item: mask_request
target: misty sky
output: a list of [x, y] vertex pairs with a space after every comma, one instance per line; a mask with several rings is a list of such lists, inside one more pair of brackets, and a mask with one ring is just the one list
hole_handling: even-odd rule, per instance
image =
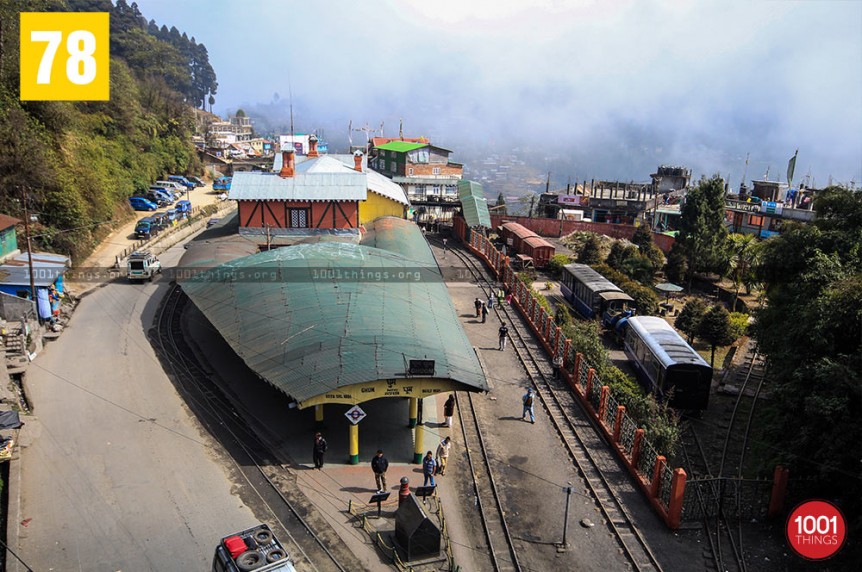
[[[397, 136], [399, 118], [403, 118], [406, 136], [428, 135], [435, 144], [454, 150], [453, 160], [463, 160], [477, 148], [520, 149], [524, 154], [562, 156], [570, 177], [643, 181], [659, 164], [686, 165], [697, 175], [722, 172], [736, 187], [742, 177], [746, 152], [752, 154], [746, 179], [762, 178], [768, 166], [771, 180], [786, 180], [787, 160], [800, 148], [794, 181], [798, 182], [810, 171], [816, 185], [824, 187], [830, 174], [836, 182], [862, 183], [862, 1], [689, 1], [685, 2], [525, 0], [389, 0], [298, 2], [287, 0], [228, 1], [219, 0], [137, 0], [145, 17], [177, 28], [207, 45], [219, 84], [214, 111], [223, 115], [242, 106], [261, 127], [288, 125], [288, 101], [292, 99], [296, 132], [322, 129], [333, 147], [346, 146], [348, 123], [377, 127], [384, 121], [386, 136]], [[365, 142], [363, 133], [354, 133], [354, 142]]]

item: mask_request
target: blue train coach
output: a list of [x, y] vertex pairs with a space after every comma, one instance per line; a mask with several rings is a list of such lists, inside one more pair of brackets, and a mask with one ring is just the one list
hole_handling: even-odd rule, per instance
[[707, 408], [713, 369], [676, 331], [667, 321], [660, 317], [646, 316], [637, 316], [627, 319], [624, 341], [624, 349], [636, 369], [641, 382], [661, 399], [671, 396], [668, 403], [672, 407], [685, 410], [702, 410]]
[[604, 324], [610, 324], [614, 317], [634, 307], [633, 299], [610, 281], [587, 265], [581, 264], [569, 264], [564, 267], [561, 280], [561, 290], [563, 295], [581, 315], [588, 318], [601, 317]]

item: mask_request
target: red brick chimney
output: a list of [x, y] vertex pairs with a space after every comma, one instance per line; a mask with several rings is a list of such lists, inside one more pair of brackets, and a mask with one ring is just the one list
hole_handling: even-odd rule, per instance
[[320, 157], [317, 148], [318, 142], [318, 138], [313, 133], [309, 138], [309, 150], [306, 156], [310, 158], [316, 157]]
[[295, 173], [294, 166], [294, 157], [295, 153], [293, 149], [282, 150], [282, 167], [279, 176], [285, 178], [293, 177]]
[[354, 154], [355, 168], [354, 166], [355, 171], [362, 172], [362, 165], [363, 153], [357, 149]]

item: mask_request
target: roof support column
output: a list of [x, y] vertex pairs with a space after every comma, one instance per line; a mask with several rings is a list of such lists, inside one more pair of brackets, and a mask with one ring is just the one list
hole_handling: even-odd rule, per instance
[[359, 439], [358, 424], [351, 424], [349, 427], [349, 464], [354, 465], [359, 464]]
[[314, 405], [315, 425], [319, 428], [323, 423], [324, 419], [324, 415], [323, 404]]
[[417, 426], [418, 410], [418, 398], [409, 398], [409, 420], [408, 427], [413, 428]]
[[414, 447], [414, 453], [413, 464], [421, 464], [423, 456], [423, 439], [424, 429], [423, 425], [420, 424], [415, 426]]

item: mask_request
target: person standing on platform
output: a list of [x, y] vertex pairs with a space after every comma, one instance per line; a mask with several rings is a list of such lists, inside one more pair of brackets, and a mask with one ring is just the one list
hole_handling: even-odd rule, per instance
[[385, 493], [387, 488], [386, 478], [386, 474], [389, 464], [387, 459], [385, 458], [382, 450], [378, 450], [376, 455], [371, 462], [371, 466], [374, 473], [378, 493]]
[[487, 306], [489, 310], [493, 309], [495, 298], [495, 296], [492, 289], [491, 295], [489, 294], [487, 302]]
[[477, 297], [478, 298], [475, 298], [474, 304], [476, 312], [476, 318], [480, 317], [481, 309], [483, 305], [482, 301]]
[[561, 353], [558, 353], [554, 358], [552, 363], [553, 367], [554, 379], [558, 381], [562, 379], [561, 371], [563, 366], [563, 357]]
[[528, 388], [527, 393], [523, 396], [522, 401], [523, 403], [522, 420], [526, 419], [526, 417], [529, 413], [531, 423], [535, 424], [534, 409], [534, 394], [532, 388]]
[[423, 464], [424, 486], [432, 486], [436, 486], [434, 475], [436, 468], [436, 463], [432, 451], [429, 450], [423, 460]]
[[447, 466], [449, 453], [452, 445], [451, 441], [451, 437], [447, 436], [441, 442], [438, 446], [436, 454], [437, 454], [437, 461], [438, 465], [437, 472], [440, 476], [445, 475], [445, 471]]
[[499, 350], [505, 350], [508, 333], [508, 328], [504, 322], [498, 330], [499, 340]]
[[444, 404], [444, 414], [446, 427], [452, 427], [452, 418], [454, 414], [455, 406], [456, 403], [454, 394], [450, 394], [450, 395]]
[[511, 292], [506, 295], [506, 301], [509, 306], [511, 306], [513, 297], [512, 293]]
[[313, 457], [315, 468], [322, 469], [324, 465], [324, 455], [327, 449], [327, 443], [320, 432], [315, 434], [313, 449]]
[[481, 311], [482, 323], [485, 323], [487, 318], [488, 312], [489, 310], [487, 305], [483, 303], [481, 305]]

